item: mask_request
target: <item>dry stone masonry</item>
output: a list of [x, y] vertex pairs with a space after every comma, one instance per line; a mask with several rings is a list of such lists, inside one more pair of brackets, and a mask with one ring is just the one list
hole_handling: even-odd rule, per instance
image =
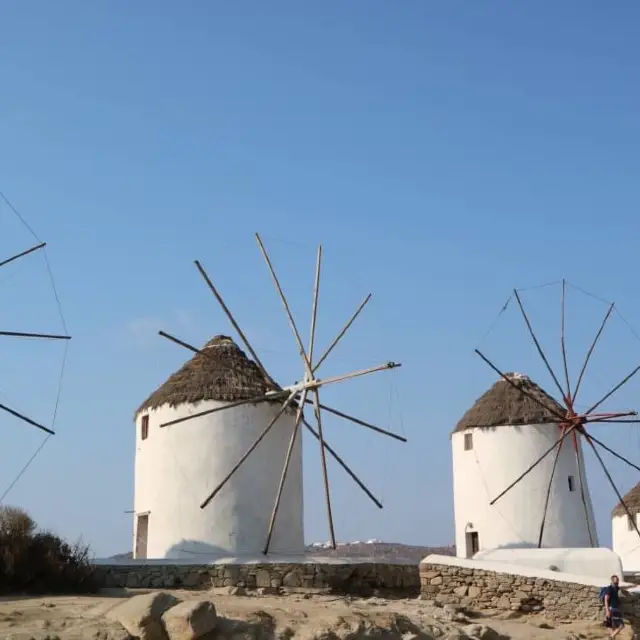
[[96, 565], [95, 572], [99, 585], [105, 587], [171, 589], [178, 588], [200, 590], [218, 587], [233, 587], [274, 590], [287, 589], [314, 589], [335, 593], [369, 596], [375, 592], [398, 597], [418, 596], [420, 589], [418, 566], [388, 563], [363, 563], [343, 564], [321, 563], [265, 563], [261, 564], [238, 564], [186, 565], [166, 564]]
[[[424, 562], [419, 567], [422, 597], [440, 604], [460, 605], [472, 610], [503, 610], [529, 614], [541, 614], [544, 618], [560, 622], [578, 620], [597, 620], [603, 617], [603, 610], [598, 599], [600, 588], [581, 584], [457, 566]], [[640, 598], [630, 593], [623, 601], [625, 616], [632, 621], [640, 621]]]

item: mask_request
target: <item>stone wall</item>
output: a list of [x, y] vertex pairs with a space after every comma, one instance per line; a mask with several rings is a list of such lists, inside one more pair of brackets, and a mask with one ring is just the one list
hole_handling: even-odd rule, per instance
[[[602, 619], [604, 615], [599, 599], [600, 587], [543, 578], [530, 577], [460, 566], [424, 562], [419, 567], [422, 597], [443, 604], [457, 604], [473, 610], [503, 610], [531, 614], [539, 614], [550, 620], [561, 621]], [[635, 593], [622, 598], [624, 615], [633, 623], [640, 621], [640, 597]]]
[[313, 589], [327, 592], [367, 596], [377, 593], [390, 596], [403, 597], [417, 596], [420, 591], [420, 579], [417, 565], [410, 565], [379, 563], [340, 564], [336, 563], [267, 563], [263, 564], [212, 564], [208, 565], [150, 564], [133, 564], [95, 565], [95, 574], [102, 587], [151, 588], [183, 588], [199, 590], [215, 587], [239, 587], [247, 589], [263, 589], [276, 591], [283, 589]]

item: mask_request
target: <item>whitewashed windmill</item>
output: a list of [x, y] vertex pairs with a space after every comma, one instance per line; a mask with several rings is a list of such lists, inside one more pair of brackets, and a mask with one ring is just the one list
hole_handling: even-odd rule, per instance
[[[480, 550], [506, 546], [568, 547], [597, 546], [597, 534], [585, 475], [582, 440], [592, 449], [619, 501], [620, 508], [629, 518], [629, 525], [640, 538], [637, 524], [614, 482], [597, 448], [603, 449], [619, 460], [639, 471], [639, 467], [586, 431], [589, 424], [615, 424], [640, 422], [635, 411], [603, 413], [595, 411], [640, 370], [640, 365], [584, 412], [577, 412], [575, 402], [589, 361], [614, 307], [612, 303], [587, 353], [574, 386], [570, 383], [565, 344], [565, 294], [567, 284], [563, 279], [561, 301], [561, 333], [559, 338], [564, 370], [564, 387], [553, 370], [536, 336], [517, 289], [508, 300], [515, 299], [532, 340], [562, 399], [560, 403], [527, 377], [519, 374], [504, 373], [476, 348], [476, 353], [500, 376], [500, 380], [467, 412], [454, 431], [452, 442], [454, 461], [454, 488], [456, 507], [456, 538], [459, 555], [471, 556]], [[571, 449], [564, 445], [568, 438], [572, 444]]]
[[[167, 438], [153, 428], [155, 422], [163, 432], [180, 423], [195, 421], [202, 428], [188, 455], [196, 460], [186, 472], [197, 478], [215, 477], [215, 485], [199, 506], [202, 511], [218, 496], [222, 498], [220, 512], [206, 519], [196, 514], [192, 505], [182, 506], [186, 499], [178, 495], [172, 475], [166, 491], [153, 488], [159, 465], [165, 470], [171, 466], [158, 461], [164, 457], [179, 455], [191, 445], [184, 443], [190, 438], [186, 424], [173, 444], [149, 450], [149, 464], [136, 471], [145, 487], [135, 511], [144, 518], [144, 535], [153, 538], [149, 532], [154, 508], [162, 512], [162, 523], [169, 521], [169, 509], [183, 509], [179, 518], [172, 516], [176, 529], [171, 535], [173, 540], [148, 544], [155, 549], [150, 555], [166, 554], [171, 542], [181, 539], [212, 540], [208, 547], [224, 551], [256, 553], [256, 534], [264, 535], [260, 551], [265, 554], [269, 552], [283, 495], [287, 495], [288, 471], [294, 458], [294, 484], [301, 485], [300, 426], [304, 426], [319, 442], [323, 481], [331, 545], [336, 547], [326, 456], [331, 455], [378, 507], [383, 505], [325, 441], [322, 414], [326, 412], [405, 443], [405, 438], [324, 404], [320, 400], [320, 389], [328, 385], [401, 366], [391, 362], [349, 373], [322, 379], [317, 376], [319, 369], [369, 301], [369, 294], [319, 358], [315, 343], [322, 251], [318, 247], [309, 344], [305, 347], [286, 298], [261, 238], [256, 234], [257, 241], [284, 309], [302, 360], [303, 374], [301, 381], [288, 386], [279, 386], [268, 372], [201, 264], [196, 260], [196, 266], [253, 360], [249, 362], [228, 337], [217, 336], [201, 350], [163, 331], [160, 335], [196, 353], [194, 360], [173, 376], [180, 385], [192, 374], [197, 357], [199, 366], [214, 365], [214, 360], [237, 363], [223, 371], [222, 364], [211, 374], [219, 377], [216, 389], [208, 389], [209, 396], [185, 394], [197, 402], [208, 401], [209, 407], [200, 411], [192, 402], [190, 406], [152, 397], [138, 411], [136, 419], [151, 444], [153, 429], [158, 434], [157, 441]], [[276, 551], [289, 551], [300, 543], [302, 510], [301, 487], [290, 489], [285, 508], [293, 523], [286, 529], [298, 531], [297, 537], [282, 533]], [[244, 381], [238, 395], [222, 393], [224, 385], [220, 382], [234, 367]], [[224, 435], [202, 422], [204, 417], [228, 413], [236, 416], [218, 424]], [[304, 415], [305, 405], [312, 405], [317, 428], [312, 427]], [[208, 446], [218, 455], [214, 464], [199, 456]], [[239, 550], [230, 535], [242, 535], [246, 533], [244, 546]], [[265, 517], [266, 496], [272, 496], [273, 502], [269, 517]], [[270, 467], [284, 459], [277, 479]], [[256, 471], [250, 473], [246, 463], [254, 456]], [[261, 456], [269, 447], [275, 452], [270, 461]], [[222, 524], [235, 532], [211, 532]], [[250, 443], [237, 427], [241, 423], [245, 426], [242, 432], [252, 434]], [[170, 407], [179, 414], [176, 418], [162, 412]], [[250, 416], [233, 412], [254, 407]], [[268, 445], [263, 444], [274, 439], [281, 443]], [[147, 444], [139, 441], [138, 452]], [[254, 427], [257, 420], [263, 422], [262, 426]], [[246, 389], [258, 390], [252, 396]], [[149, 416], [149, 409], [160, 412]], [[133, 537], [140, 540], [139, 530]], [[242, 476], [233, 486], [233, 479]], [[240, 455], [241, 441], [244, 449]]]

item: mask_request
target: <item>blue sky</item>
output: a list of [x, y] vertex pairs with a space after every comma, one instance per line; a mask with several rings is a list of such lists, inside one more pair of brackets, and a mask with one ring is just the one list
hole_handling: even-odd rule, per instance
[[[554, 391], [513, 306], [483, 339], [511, 289], [566, 279], [617, 304], [626, 321], [640, 328], [640, 303], [637, 298], [638, 172], [640, 157], [640, 92], [637, 84], [639, 7], [629, 1], [606, 7], [598, 2], [337, 2], [104, 2], [12, 0], [0, 6], [0, 187], [49, 246], [48, 252], [72, 338], [54, 437], [6, 498], [29, 509], [40, 523], [74, 539], [82, 534], [99, 556], [130, 549], [134, 440], [132, 414], [137, 404], [189, 355], [153, 334], [162, 328], [198, 345], [229, 327], [191, 263], [200, 258], [273, 373], [286, 384], [302, 376], [295, 345], [252, 235], [261, 231], [303, 331], [308, 331], [316, 243], [322, 242], [325, 255], [318, 340], [325, 345], [368, 291], [375, 295], [365, 313], [323, 369], [329, 375], [391, 359], [403, 362], [402, 369], [326, 390], [325, 402], [408, 435], [410, 445], [387, 441], [345, 422], [327, 421], [327, 437], [386, 504], [382, 512], [369, 505], [339, 469], [330, 468], [339, 540], [376, 538], [426, 544], [451, 543], [453, 526], [449, 430], [496, 376], [472, 353], [478, 345], [504, 369], [525, 371]], [[4, 342], [0, 388], [22, 411], [50, 422], [63, 345]], [[60, 326], [42, 255], [0, 273], [0, 321], [5, 329], [58, 330]], [[583, 386], [585, 404], [603, 394], [640, 362], [640, 342], [615, 314]], [[571, 366], [575, 372], [607, 306], [571, 289], [567, 314]], [[0, 480], [5, 487], [42, 442], [42, 434], [4, 417], [0, 422]], [[553, 286], [522, 294], [545, 346], [559, 363], [559, 287]], [[327, 539], [317, 448], [306, 443], [306, 528], [309, 541]], [[616, 498], [591, 457], [589, 475], [602, 541], [609, 542], [609, 512]], [[0, 252], [7, 255], [30, 245], [32, 237], [0, 203]], [[633, 425], [597, 429], [601, 437], [640, 462], [640, 440]], [[608, 404], [612, 409], [639, 406], [640, 375]], [[612, 463], [612, 473], [623, 491], [637, 482], [637, 473]], [[189, 499], [200, 501], [202, 490], [195, 486]]]

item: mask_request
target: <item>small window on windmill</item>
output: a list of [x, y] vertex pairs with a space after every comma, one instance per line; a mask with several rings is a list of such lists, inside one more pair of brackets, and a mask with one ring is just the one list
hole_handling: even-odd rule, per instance
[[143, 440], [147, 439], [148, 435], [149, 427], [149, 417], [148, 415], [144, 415], [141, 419], [141, 439]]
[[629, 516], [627, 516], [627, 526], [629, 531], [634, 531], [635, 529], [634, 524], [634, 518]]
[[568, 481], [569, 491], [571, 492], [575, 491], [574, 477], [572, 476], [568, 476]]
[[464, 450], [467, 451], [473, 449], [473, 435], [472, 433], [468, 433], [464, 435]]

